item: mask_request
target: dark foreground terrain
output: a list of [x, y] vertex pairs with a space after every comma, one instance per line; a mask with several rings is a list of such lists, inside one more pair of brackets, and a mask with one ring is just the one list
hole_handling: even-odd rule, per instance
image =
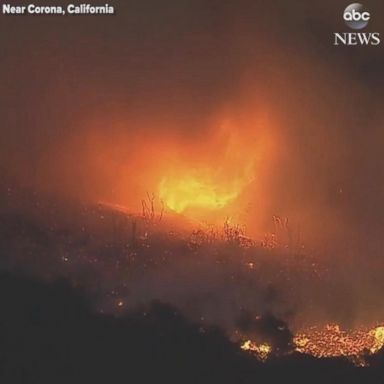
[[[176, 309], [177, 300], [167, 300], [167, 295], [154, 295], [161, 285], [153, 285], [150, 297], [143, 295], [137, 305], [128, 306], [128, 302], [148, 289], [158, 275], [165, 277], [166, 286], [172, 281], [164, 271], [185, 276], [170, 286], [176, 294], [182, 283], [189, 287], [183, 298], [186, 303], [196, 289], [204, 286], [201, 278], [184, 281], [194, 270], [197, 277], [208, 267], [210, 282], [218, 269], [225, 284], [221, 285], [210, 306], [221, 300], [227, 301], [231, 291], [228, 287], [228, 276], [238, 275], [233, 289], [239, 287], [239, 282], [245, 280], [244, 292], [263, 293], [263, 285], [248, 283], [270, 276], [274, 277], [281, 268], [263, 251], [258, 251], [256, 261], [263, 267], [261, 271], [242, 266], [252, 255], [226, 243], [217, 255], [212, 252], [207, 259], [203, 257], [209, 248], [187, 247], [177, 238], [154, 234], [150, 237], [130, 232], [133, 227], [127, 218], [108, 211], [64, 204], [15, 188], [0, 188], [0, 384], [38, 384], [159, 383], [176, 384], [217, 383], [291, 383], [384, 384], [384, 351], [366, 358], [369, 367], [361, 368], [344, 359], [318, 359], [292, 352], [292, 335], [287, 327], [279, 331], [284, 324], [272, 316], [264, 318], [260, 328], [283, 354], [273, 356], [263, 363], [250, 353], [241, 350], [239, 344], [228, 340], [228, 330], [195, 322], [184, 316], [184, 312]], [[314, 280], [305, 267], [302, 273], [293, 275], [297, 281], [301, 276]], [[250, 326], [243, 315], [243, 330]], [[288, 263], [286, 270], [287, 277], [293, 273]], [[137, 284], [127, 285], [132, 279]], [[225, 258], [220, 256], [225, 250]]]
[[296, 354], [262, 363], [239, 349], [238, 345], [232, 344], [217, 328], [202, 329], [188, 321], [170, 307], [155, 302], [147, 312], [138, 311], [128, 316], [119, 318], [92, 312], [83, 296], [68, 286], [65, 282], [43, 283], [28, 278], [2, 273], [0, 277], [0, 383], [17, 383], [179, 383], [384, 383], [384, 353], [370, 357], [370, 368], [358, 368], [341, 359], [321, 360]]

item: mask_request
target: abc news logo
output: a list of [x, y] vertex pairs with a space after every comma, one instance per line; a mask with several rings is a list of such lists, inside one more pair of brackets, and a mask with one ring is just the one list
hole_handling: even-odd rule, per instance
[[[342, 33], [334, 33], [334, 45], [344, 45], [348, 46], [363, 45], [371, 45], [375, 46], [380, 44], [380, 34], [376, 32], [372, 33], [358, 32], [344, 32]], [[353, 3], [346, 7], [343, 14], [343, 18], [347, 26], [355, 30], [360, 30], [366, 27], [371, 17], [370, 13], [366, 10], [365, 10], [363, 5], [359, 3]]]

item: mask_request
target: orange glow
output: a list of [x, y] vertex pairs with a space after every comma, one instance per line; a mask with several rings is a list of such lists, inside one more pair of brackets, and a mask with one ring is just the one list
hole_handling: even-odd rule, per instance
[[161, 182], [159, 188], [159, 197], [163, 200], [167, 207], [178, 213], [184, 212], [187, 208], [195, 208], [213, 210], [222, 208], [235, 199], [241, 191], [241, 187], [239, 182], [235, 182], [228, 186], [221, 187], [217, 185], [211, 180], [207, 178], [199, 178], [192, 175], [186, 175], [179, 178], [164, 178]]
[[[257, 127], [261, 124], [256, 121], [254, 126], [241, 130], [235, 122], [225, 121], [205, 137], [198, 148], [195, 143], [192, 148], [185, 147], [183, 153], [173, 151], [172, 148], [168, 148], [168, 158], [173, 160], [166, 167], [160, 176], [157, 191], [159, 197], [164, 203], [167, 208], [175, 212], [193, 216], [196, 212], [209, 214], [227, 207], [238, 200], [248, 186], [257, 179], [260, 173], [259, 164], [261, 158], [265, 158], [265, 152], [268, 151], [264, 132]], [[237, 210], [239, 210], [239, 206], [236, 202]]]
[[[277, 153], [278, 139], [275, 134], [275, 123], [269, 122], [269, 114], [253, 106], [251, 110], [245, 109], [236, 113], [222, 109], [216, 111], [200, 126], [196, 127], [196, 135], [184, 129], [171, 125], [158, 127], [152, 120], [141, 122], [124, 115], [117, 121], [111, 122], [107, 118], [86, 123], [92, 128], [62, 144], [60, 151], [51, 151], [52, 158], [58, 157], [57, 161], [45, 160], [48, 165], [47, 177], [55, 179], [60, 173], [60, 180], [55, 183], [63, 194], [79, 196], [83, 199], [111, 204], [114, 208], [137, 214], [141, 213], [141, 202], [148, 194], [155, 196], [159, 207], [165, 206], [165, 215], [174, 213], [181, 214], [189, 220], [221, 225], [227, 217], [247, 226], [247, 233], [256, 235], [263, 220], [263, 214], [269, 207], [268, 181], [272, 178], [273, 161]], [[129, 127], [140, 126], [142, 131], [135, 133]], [[103, 132], [106, 124], [110, 127], [107, 135]], [[75, 178], [81, 182], [73, 184]], [[45, 184], [43, 178], [40, 184]]]

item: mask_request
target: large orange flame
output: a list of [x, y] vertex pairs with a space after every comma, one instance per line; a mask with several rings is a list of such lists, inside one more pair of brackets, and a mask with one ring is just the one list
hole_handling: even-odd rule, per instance
[[210, 178], [190, 174], [174, 178], [164, 178], [161, 182], [159, 188], [159, 196], [163, 200], [167, 207], [179, 213], [184, 212], [185, 210], [194, 208], [201, 209], [213, 210], [222, 208], [232, 201], [238, 196], [242, 189], [242, 182], [236, 179], [230, 183], [220, 185]]
[[193, 213], [197, 211], [202, 212], [210, 212], [224, 208], [237, 199], [248, 185], [255, 179], [256, 166], [261, 153], [260, 143], [262, 138], [260, 133], [241, 131], [237, 125], [226, 121], [214, 134], [207, 135], [199, 152], [186, 159], [179, 156], [172, 165], [162, 177], [158, 187], [158, 194], [168, 208], [178, 213]]

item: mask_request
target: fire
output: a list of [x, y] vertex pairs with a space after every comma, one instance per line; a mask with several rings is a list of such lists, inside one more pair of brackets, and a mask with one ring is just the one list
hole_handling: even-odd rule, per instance
[[[342, 330], [338, 324], [327, 324], [324, 328], [312, 327], [308, 331], [297, 333], [293, 340], [296, 353], [297, 352], [310, 355], [319, 358], [347, 357], [356, 365], [363, 366], [367, 366], [364, 355], [376, 353], [384, 347], [384, 324], [371, 329], [362, 328], [354, 330]], [[272, 347], [267, 343], [259, 344], [247, 339], [241, 346], [241, 350], [253, 352], [259, 360], [264, 361], [268, 359], [272, 352]]]
[[343, 330], [337, 325], [331, 324], [323, 328], [313, 327], [307, 331], [298, 333], [294, 339], [295, 350], [299, 352], [312, 355], [319, 358], [328, 357], [337, 357], [341, 356], [350, 357], [366, 354], [373, 354], [379, 351], [384, 345], [384, 326], [379, 326], [370, 330], [361, 328], [356, 330]]
[[375, 353], [384, 347], [384, 326], [380, 326], [370, 331], [370, 335], [374, 338], [374, 343], [370, 350], [371, 353]]
[[197, 146], [180, 151], [173, 150], [170, 146], [167, 155], [167, 163], [164, 168], [160, 168], [158, 189], [157, 193], [164, 203], [166, 207], [178, 213], [211, 213], [228, 206], [240, 197], [246, 187], [262, 175], [261, 160], [265, 161], [267, 154], [271, 153], [271, 145], [264, 132], [260, 127], [264, 125], [259, 121], [243, 126], [244, 122], [240, 122], [219, 118], [223, 121], [218, 124], [214, 124], [212, 129]]
[[178, 178], [164, 178], [160, 184], [159, 191], [159, 195], [166, 205], [169, 208], [176, 212], [180, 213], [190, 208], [213, 210], [222, 208], [235, 199], [240, 192], [239, 183], [235, 183], [230, 186], [220, 187], [207, 178], [200, 178], [190, 175], [186, 175]]
[[241, 349], [246, 351], [250, 351], [254, 353], [259, 360], [264, 361], [266, 360], [272, 351], [272, 347], [268, 344], [264, 343], [260, 344], [257, 344], [251, 341], [252, 340], [247, 340], [241, 345]]

